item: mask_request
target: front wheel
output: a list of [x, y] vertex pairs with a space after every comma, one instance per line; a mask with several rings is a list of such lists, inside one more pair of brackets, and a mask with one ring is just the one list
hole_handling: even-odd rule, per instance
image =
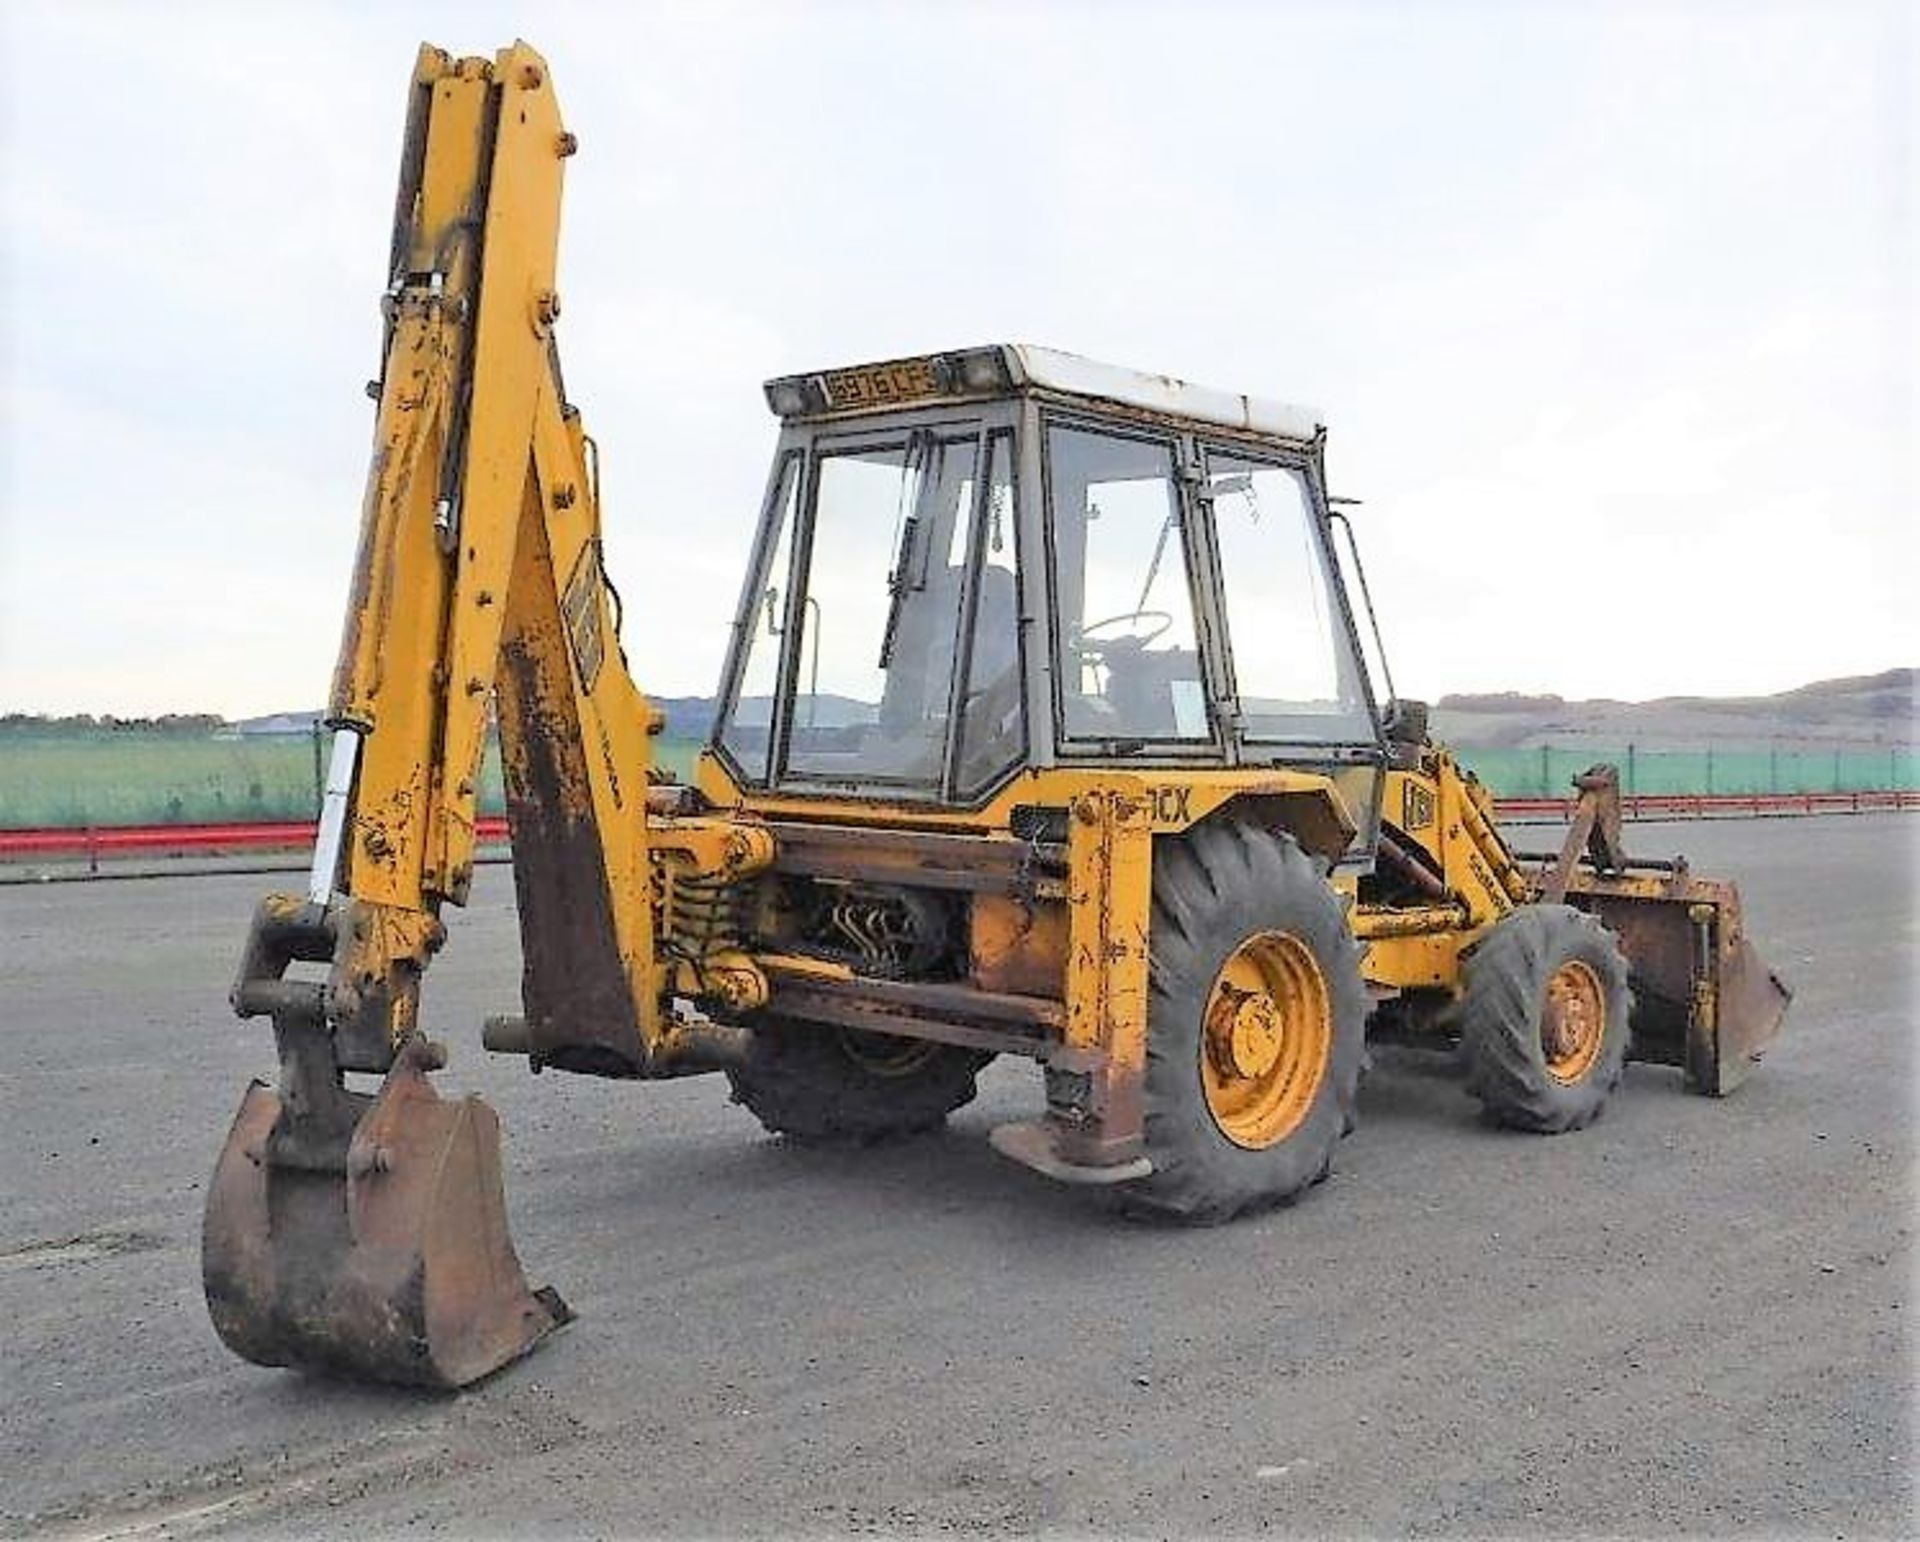
[[1468, 1090], [1495, 1122], [1539, 1133], [1560, 1133], [1584, 1126], [1598, 1116], [1619, 1081], [1630, 1039], [1628, 966], [1615, 938], [1593, 916], [1564, 905], [1535, 904], [1523, 907], [1497, 922], [1466, 962], [1460, 1018]]
[[1356, 949], [1339, 899], [1309, 856], [1287, 835], [1230, 822], [1201, 826], [1180, 839], [1157, 842], [1154, 860], [1144, 1138], [1153, 1173], [1127, 1187], [1126, 1197], [1139, 1206], [1195, 1223], [1209, 1223], [1292, 1198], [1326, 1175], [1334, 1147], [1350, 1125], [1364, 1050], [1365, 1001]]

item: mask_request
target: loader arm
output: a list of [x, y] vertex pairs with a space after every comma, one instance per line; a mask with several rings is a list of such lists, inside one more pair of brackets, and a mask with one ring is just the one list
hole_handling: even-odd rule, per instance
[[[731, 882], [772, 860], [772, 837], [745, 820], [648, 817], [649, 739], [660, 721], [625, 669], [602, 568], [597, 463], [579, 414], [564, 398], [554, 331], [562, 168], [576, 141], [564, 130], [544, 60], [520, 43], [485, 61], [422, 47], [414, 72], [396, 207], [375, 432], [348, 608], [327, 718], [335, 739], [307, 894], [269, 896], [257, 911], [231, 999], [241, 1016], [271, 1015], [281, 1072], [277, 1091], [256, 1083], [244, 1102], [210, 1188], [203, 1266], [212, 1318], [229, 1345], [260, 1363], [322, 1365], [388, 1380], [459, 1386], [522, 1353], [568, 1314], [556, 1296], [528, 1291], [505, 1231], [496, 1118], [477, 1098], [443, 1103], [426, 1079], [445, 1059], [418, 1031], [419, 978], [442, 941], [441, 906], [465, 904], [473, 876], [477, 792], [491, 704], [496, 702], [524, 955], [522, 1045], [534, 1058], [600, 1074], [658, 1076], [713, 1067], [718, 1027], [678, 1023], [666, 1008], [671, 990], [741, 1008], [766, 1000], [765, 977], [721, 935], [707, 957], [665, 963], [655, 952], [655, 907], [677, 880]], [[377, 1097], [348, 1089], [347, 1072], [384, 1074]], [[327, 965], [324, 981], [287, 977], [300, 962]]]
[[1356, 907], [1354, 932], [1367, 946], [1367, 977], [1379, 989], [1457, 991], [1462, 961], [1517, 906], [1566, 904], [1597, 915], [1618, 940], [1631, 970], [1631, 1058], [1684, 1067], [1688, 1089], [1715, 1097], [1730, 1092], [1743, 1081], [1779, 1032], [1792, 991], [1759, 957], [1746, 934], [1741, 898], [1733, 882], [1692, 874], [1685, 859], [1640, 859], [1625, 852], [1618, 773], [1611, 765], [1595, 765], [1572, 779], [1578, 798], [1558, 852], [1515, 852], [1496, 825], [1492, 797], [1445, 747], [1423, 744], [1416, 763], [1388, 773], [1380, 857], [1383, 868], [1420, 895], [1420, 902]]

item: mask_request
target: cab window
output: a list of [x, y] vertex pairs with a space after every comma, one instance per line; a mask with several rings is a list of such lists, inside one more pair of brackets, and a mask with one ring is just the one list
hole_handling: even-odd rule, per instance
[[1062, 726], [1068, 739], [1108, 742], [1207, 741], [1211, 736], [1194, 616], [1187, 536], [1172, 443], [1054, 423], [1047, 430], [1048, 479], [1056, 608], [1056, 665]]
[[1231, 671], [1243, 735], [1250, 740], [1349, 744], [1371, 742], [1373, 733], [1350, 634], [1336, 602], [1321, 532], [1305, 476], [1300, 470], [1209, 450], [1206, 466]]
[[887, 782], [938, 787], [942, 775], [973, 517], [979, 446], [977, 430], [953, 436], [919, 429], [893, 441], [826, 451], [817, 456], [798, 643], [794, 656], [786, 773], [793, 777], [851, 783]]

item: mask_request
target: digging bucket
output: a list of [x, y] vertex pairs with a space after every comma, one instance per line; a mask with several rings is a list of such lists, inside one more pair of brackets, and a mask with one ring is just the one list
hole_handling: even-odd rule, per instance
[[507, 1231], [497, 1114], [478, 1097], [441, 1100], [424, 1073], [438, 1062], [431, 1047], [416, 1039], [404, 1047], [376, 1097], [333, 1090], [294, 1117], [280, 1093], [256, 1081], [245, 1095], [218, 1162], [208, 1200], [203, 1237], [203, 1278], [210, 1315], [223, 1342], [248, 1361], [448, 1390], [470, 1384], [525, 1354], [572, 1315], [555, 1291], [529, 1289]]

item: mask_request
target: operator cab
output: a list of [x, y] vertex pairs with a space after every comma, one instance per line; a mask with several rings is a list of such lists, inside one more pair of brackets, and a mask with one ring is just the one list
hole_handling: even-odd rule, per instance
[[1139, 767], [1318, 766], [1360, 775], [1353, 806], [1368, 809], [1385, 752], [1357, 632], [1332, 545], [1322, 472], [1323, 432], [1316, 413], [1022, 345], [995, 346], [771, 380], [765, 394], [782, 425], [755, 549], [738, 610], [712, 746], [743, 789], [786, 796], [871, 797], [977, 807], [1021, 770], [1107, 762]]

